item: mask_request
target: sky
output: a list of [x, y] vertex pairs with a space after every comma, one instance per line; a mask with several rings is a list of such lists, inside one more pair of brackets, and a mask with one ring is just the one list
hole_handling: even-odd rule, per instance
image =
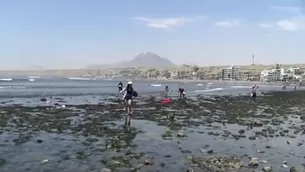
[[49, 69], [76, 68], [83, 68], [91, 64], [104, 64], [133, 59], [137, 54], [145, 52], [153, 52], [178, 64], [190, 63], [202, 66], [215, 65], [244, 65], [251, 64], [253, 55], [257, 64], [290, 63], [305, 63], [305, 0], [193, 0], [189, 1], [183, 0], [25, 0], [0, 1], [0, 69], [23, 69], [35, 65], [39, 65]]

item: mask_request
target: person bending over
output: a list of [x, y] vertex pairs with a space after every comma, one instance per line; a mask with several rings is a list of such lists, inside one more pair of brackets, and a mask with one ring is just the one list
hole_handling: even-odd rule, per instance
[[185, 96], [185, 91], [183, 87], [180, 87], [179, 90], [178, 89], [180, 99], [184, 98]]

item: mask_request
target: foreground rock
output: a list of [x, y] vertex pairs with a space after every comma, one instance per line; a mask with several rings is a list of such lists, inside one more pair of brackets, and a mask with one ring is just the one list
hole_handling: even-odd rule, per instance
[[[303, 107], [305, 103], [305, 92], [293, 92], [291, 93], [271, 93], [264, 97], [259, 97], [254, 101], [242, 96], [237, 97], [227, 96], [198, 97], [198, 100], [174, 100], [173, 104], [163, 105], [155, 99], [143, 98], [134, 104], [135, 114], [132, 118], [131, 127], [124, 126], [124, 110], [119, 101], [106, 100], [109, 102], [96, 105], [87, 104], [81, 105], [70, 105], [66, 103], [66, 108], [60, 108], [56, 106], [34, 107], [25, 107], [17, 105], [1, 107], [0, 119], [0, 151], [3, 159], [0, 159], [0, 171], [8, 172], [12, 171], [13, 166], [19, 166], [21, 171], [34, 171], [49, 167], [58, 172], [62, 166], [71, 168], [71, 172], [80, 172], [92, 169], [98, 169], [98, 171], [159, 171], [165, 170], [172, 171], [200, 170], [205, 171], [241, 171], [248, 169], [259, 171], [302, 171], [298, 160], [303, 158], [305, 153], [303, 148], [304, 118], [305, 111]], [[22, 161], [12, 155], [19, 155], [27, 158], [27, 162]], [[146, 121], [153, 122], [156, 126], [145, 125]], [[37, 160], [38, 155], [43, 155], [42, 159]], [[286, 146], [284, 150], [279, 150], [282, 145]], [[77, 167], [70, 164], [80, 164]], [[288, 162], [282, 164], [283, 159]], [[252, 156], [257, 158], [248, 159]], [[180, 163], [175, 165], [176, 160]], [[138, 121], [139, 125], [134, 120]]]

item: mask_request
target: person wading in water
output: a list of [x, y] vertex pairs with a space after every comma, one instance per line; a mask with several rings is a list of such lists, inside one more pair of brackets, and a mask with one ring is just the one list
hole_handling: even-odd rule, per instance
[[256, 86], [258, 85], [254, 85], [252, 88], [251, 98], [256, 98], [256, 91], [258, 87]]
[[170, 91], [168, 86], [166, 86], [165, 89], [165, 98], [168, 98], [168, 95]]
[[129, 81], [126, 87], [119, 92], [117, 96], [121, 94], [121, 93], [125, 91], [125, 93], [123, 97], [123, 98], [125, 101], [125, 107], [127, 114], [126, 113], [125, 124], [127, 124], [129, 127], [130, 125], [130, 117], [132, 113], [132, 97], [136, 97], [138, 96], [136, 91], [133, 88], [132, 83], [133, 82]]

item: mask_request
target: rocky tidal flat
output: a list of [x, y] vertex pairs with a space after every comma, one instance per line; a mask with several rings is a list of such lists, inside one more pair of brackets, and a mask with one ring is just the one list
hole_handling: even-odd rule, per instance
[[25, 171], [38, 172], [100, 172], [151, 171], [204, 172], [208, 171], [213, 172], [261, 171], [270, 172], [305, 172], [305, 151], [304, 147], [305, 119], [305, 92], [301, 91], [283, 92], [266, 93], [255, 100], [245, 96], [198, 96], [194, 99], [176, 100], [171, 104], [167, 105], [161, 104], [159, 98], [146, 96], [138, 99], [134, 102], [134, 113], [130, 127], [124, 125], [125, 116], [123, 102], [113, 99], [96, 104], [69, 105], [66, 101], [64, 107], [57, 103], [46, 106], [26, 106], [2, 103], [0, 114], [0, 171], [7, 172], [21, 172]]

